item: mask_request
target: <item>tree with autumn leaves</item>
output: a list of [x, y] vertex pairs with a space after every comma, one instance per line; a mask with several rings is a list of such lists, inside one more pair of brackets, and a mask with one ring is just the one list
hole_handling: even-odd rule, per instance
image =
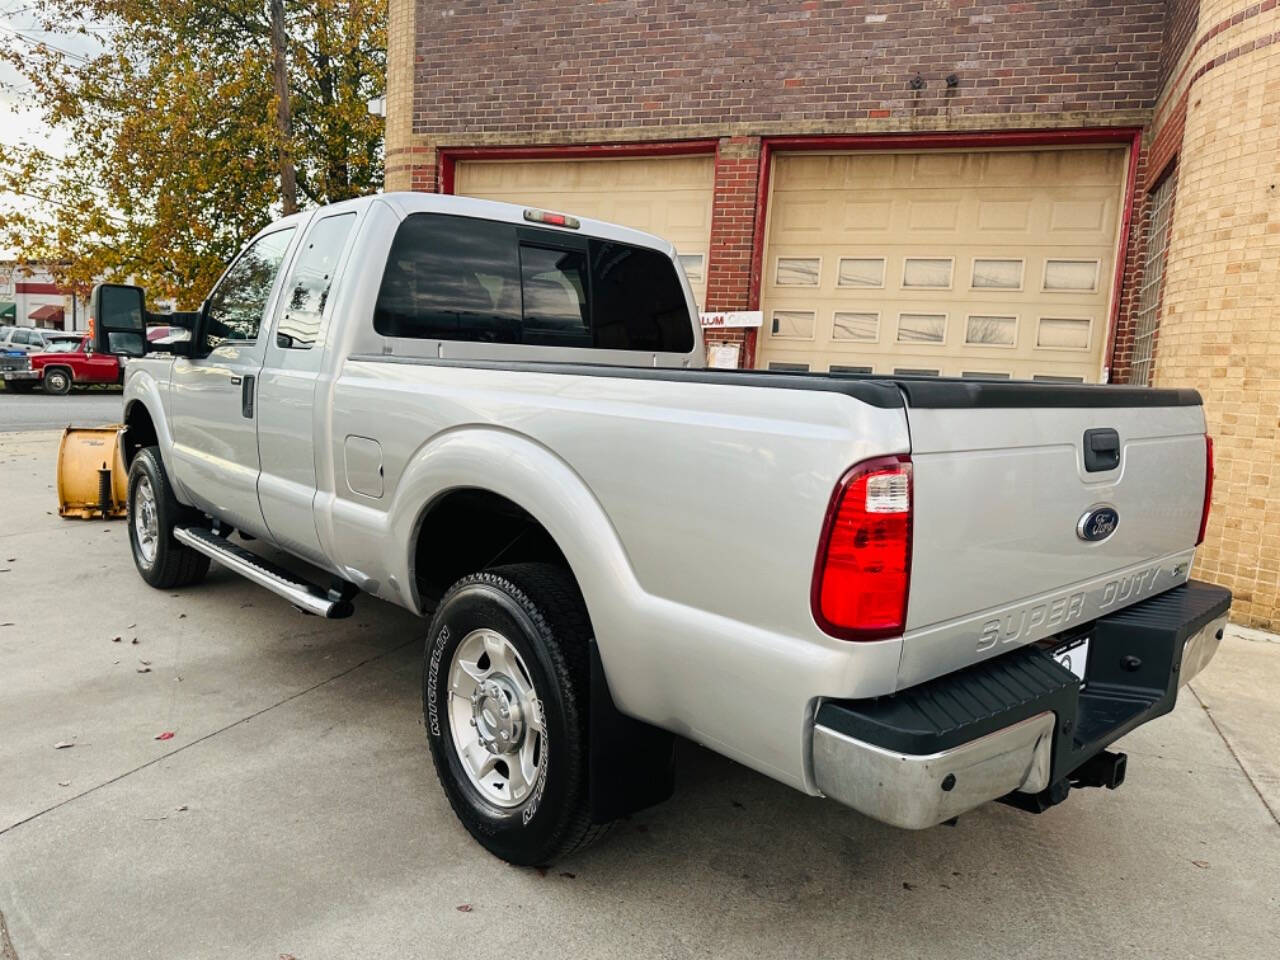
[[21, 260], [58, 262], [61, 282], [84, 291], [96, 279], [130, 279], [146, 287], [151, 298], [175, 300], [181, 310], [194, 307], [208, 291], [228, 261], [265, 223], [300, 206], [327, 203], [369, 193], [382, 184], [383, 120], [368, 113], [367, 102], [385, 90], [386, 0], [33, 0], [45, 30], [63, 34], [85, 33], [100, 38], [102, 51], [85, 57], [42, 42], [0, 52], [20, 73], [49, 124], [67, 130], [71, 144], [65, 156], [52, 156], [38, 144], [0, 144], [0, 192], [18, 195], [24, 202], [0, 203], [0, 244], [18, 251]]

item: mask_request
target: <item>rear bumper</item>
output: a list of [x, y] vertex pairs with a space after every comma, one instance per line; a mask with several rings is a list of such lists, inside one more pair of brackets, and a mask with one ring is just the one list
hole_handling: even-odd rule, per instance
[[[910, 829], [930, 827], [997, 798], [1037, 811], [1065, 799], [1076, 772], [1118, 738], [1173, 708], [1178, 688], [1200, 672], [1217, 651], [1230, 607], [1230, 591], [1194, 581], [1094, 622], [1089, 628], [1090, 652], [1084, 685], [1049, 655], [1049, 648], [1028, 647], [887, 697], [858, 701], [824, 701], [818, 709], [813, 734], [813, 771], [821, 793], [885, 823]], [[1080, 775], [1074, 784], [1085, 786], [1092, 777]]]

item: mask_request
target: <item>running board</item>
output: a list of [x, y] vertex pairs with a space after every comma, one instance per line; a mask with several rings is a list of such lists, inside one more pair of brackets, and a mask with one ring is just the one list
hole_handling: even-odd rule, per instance
[[335, 580], [338, 585], [328, 590], [302, 579], [290, 571], [237, 545], [205, 528], [193, 526], [189, 527], [174, 527], [173, 536], [177, 541], [207, 556], [253, 582], [282, 597], [304, 612], [329, 619], [338, 619], [351, 616], [353, 612], [352, 600], [356, 592], [354, 585]]

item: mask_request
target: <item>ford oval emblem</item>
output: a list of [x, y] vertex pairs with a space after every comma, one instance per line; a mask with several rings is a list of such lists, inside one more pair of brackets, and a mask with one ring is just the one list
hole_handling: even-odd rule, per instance
[[1105, 540], [1113, 534], [1118, 525], [1119, 519], [1118, 512], [1112, 507], [1105, 505], [1098, 505], [1091, 508], [1081, 516], [1077, 524], [1076, 531], [1078, 537], [1082, 540], [1089, 542], [1097, 542]]

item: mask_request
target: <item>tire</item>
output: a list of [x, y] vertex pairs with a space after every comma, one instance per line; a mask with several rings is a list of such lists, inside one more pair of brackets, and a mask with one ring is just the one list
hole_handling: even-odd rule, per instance
[[43, 378], [43, 388], [46, 394], [59, 396], [69, 394], [73, 383], [72, 375], [64, 368], [47, 368]]
[[[446, 592], [431, 621], [424, 658], [424, 721], [437, 776], [458, 819], [481, 845], [498, 857], [517, 865], [546, 865], [583, 847], [607, 832], [607, 825], [592, 824], [588, 811], [589, 617], [576, 584], [568, 571], [550, 565], [530, 563], [497, 567], [461, 579]], [[476, 779], [476, 765], [465, 762], [461, 745], [472, 742], [471, 755], [494, 769]], [[497, 738], [511, 728], [508, 753]], [[527, 773], [528, 750], [537, 761], [531, 776]], [[503, 704], [510, 706], [510, 720], [497, 713]], [[504, 640], [502, 656], [488, 656]], [[452, 688], [455, 679], [464, 685], [459, 693]]]
[[210, 558], [176, 541], [172, 536], [176, 524], [194, 519], [194, 513], [177, 502], [168, 479], [157, 446], [149, 446], [138, 452], [130, 466], [128, 489], [128, 529], [132, 555], [139, 574], [150, 585], [160, 590], [196, 584], [206, 576], [210, 565]]

